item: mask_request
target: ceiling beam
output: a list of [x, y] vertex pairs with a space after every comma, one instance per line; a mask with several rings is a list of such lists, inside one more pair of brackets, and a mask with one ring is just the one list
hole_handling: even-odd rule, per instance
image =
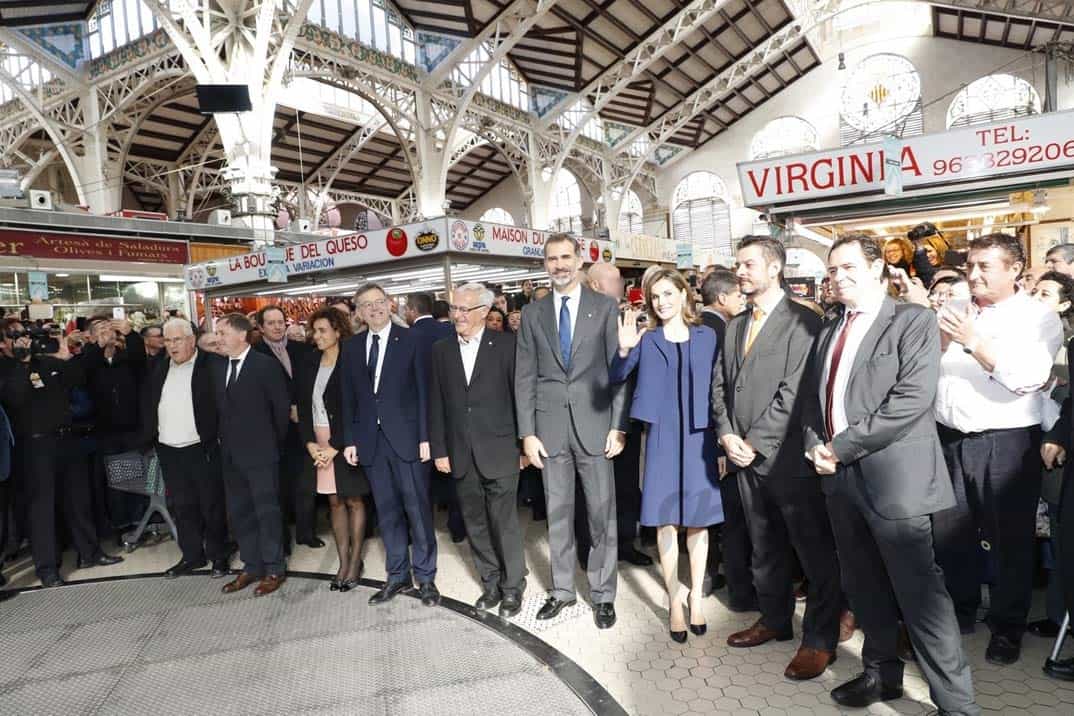
[[956, 10], [965, 10], [1005, 17], [1019, 18], [1034, 21], [1053, 22], [1074, 25], [1074, 4], [1068, 0], [928, 0], [931, 5]]

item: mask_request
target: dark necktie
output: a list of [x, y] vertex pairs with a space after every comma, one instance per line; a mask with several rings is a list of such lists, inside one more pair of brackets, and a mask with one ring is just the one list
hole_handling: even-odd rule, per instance
[[368, 374], [371, 387], [375, 393], [376, 390], [376, 375], [377, 365], [379, 358], [379, 344], [380, 336], [377, 334], [372, 334], [372, 340], [373, 342], [370, 351], [368, 361]]
[[833, 348], [826, 388], [825, 415], [826, 427], [829, 439], [834, 437], [833, 417], [834, 389], [836, 377], [849, 331], [854, 319], [860, 314], [853, 312], [847, 315], [844, 325]]
[[570, 296], [563, 296], [561, 299], [561, 307], [559, 317], [559, 340], [561, 355], [563, 361], [564, 367], [569, 368], [571, 349], [571, 319], [567, 304]]
[[238, 366], [241, 360], [237, 359], [231, 359], [229, 373], [226, 387], [229, 392], [237, 378]]

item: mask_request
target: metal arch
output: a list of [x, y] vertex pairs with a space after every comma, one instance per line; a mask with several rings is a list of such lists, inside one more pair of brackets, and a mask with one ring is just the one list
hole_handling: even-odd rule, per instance
[[[527, 172], [518, 170], [516, 158], [512, 157], [501, 143], [502, 140], [488, 130], [488, 137], [477, 134], [462, 147], [457, 148], [450, 158], [450, 162], [445, 162], [446, 166], [450, 164], [449, 168], [460, 161], [465, 156], [475, 149], [482, 146], [490, 146], [506, 161], [522, 192], [523, 202], [527, 203], [532, 200], [532, 191], [524, 177]], [[445, 174], [445, 186], [446, 184], [446, 172]]]
[[958, 10], [968, 10], [1000, 16], [1074, 25], [1074, 3], [1062, 0], [922, 0], [933, 6]]
[[[117, 159], [120, 166], [125, 166], [130, 156], [130, 148], [142, 126], [160, 106], [193, 93], [193, 87], [187, 87], [184, 81], [187, 77], [177, 77], [178, 83], [161, 87], [159, 92], [133, 98], [130, 105], [138, 105], [135, 113], [117, 110], [109, 118], [114, 128], [116, 118], [125, 116], [128, 120], [127, 128], [121, 132], [109, 131], [108, 148], [117, 152]], [[175, 90], [168, 94], [164, 94], [169, 90]], [[122, 144], [117, 143], [121, 138]], [[211, 123], [215, 126], [215, 120]]]
[[35, 103], [34, 99], [18, 81], [4, 68], [0, 65], [0, 81], [8, 85], [20, 100], [25, 108], [32, 114], [52, 141], [55, 148], [63, 160], [69, 172], [76, 191], [79, 203], [83, 205], [87, 203], [80, 172], [68, 145], [67, 139], [53, 120]]
[[[498, 124], [484, 117], [467, 114], [461, 128], [471, 132], [474, 137], [492, 146], [507, 163], [516, 179], [522, 192], [523, 203], [527, 204], [532, 201], [533, 192], [528, 180], [529, 145], [527, 133], [517, 130], [509, 125]], [[443, 162], [443, 167], [441, 181], [445, 186], [449, 169], [467, 153], [481, 143], [474, 143], [459, 154], [458, 147], [448, 161]]]

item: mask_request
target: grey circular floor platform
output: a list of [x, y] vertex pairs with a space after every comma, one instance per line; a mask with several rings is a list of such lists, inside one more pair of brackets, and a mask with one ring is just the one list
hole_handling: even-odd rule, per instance
[[0, 714], [401, 714], [590, 714], [594, 712], [550, 665], [490, 626], [450, 608], [424, 608], [417, 599], [403, 596], [381, 607], [368, 607], [369, 586], [341, 594], [329, 591], [324, 580], [291, 577], [278, 594], [255, 599], [252, 588], [235, 595], [222, 595], [221, 581], [193, 575], [174, 580], [136, 578], [80, 584], [45, 590], [29, 590], [0, 605]]

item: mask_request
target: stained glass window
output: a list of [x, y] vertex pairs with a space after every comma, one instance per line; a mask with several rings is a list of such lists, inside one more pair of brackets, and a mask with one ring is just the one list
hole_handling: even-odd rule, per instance
[[726, 201], [727, 193], [726, 186], [720, 177], [711, 172], [699, 171], [685, 176], [673, 192], [672, 209], [672, 239], [678, 243], [689, 243], [692, 247], [695, 262], [701, 256], [733, 255], [729, 206]]
[[994, 74], [979, 78], [962, 89], [955, 97], [948, 108], [946, 124], [948, 128], [963, 127], [1036, 114], [1041, 113], [1041, 100], [1035, 88], [1025, 80], [1009, 74]]
[[512, 215], [504, 209], [499, 207], [495, 207], [487, 210], [482, 214], [479, 220], [483, 222], [502, 224], [511, 226], [515, 225], [515, 221]]
[[619, 220], [619, 230], [624, 233], [629, 234], [641, 234], [643, 230], [643, 211], [641, 201], [634, 191], [628, 190], [623, 198], [620, 209]]
[[921, 82], [919, 74], [911, 62], [899, 54], [881, 53], [866, 58], [854, 68], [842, 92], [840, 116], [841, 122], [841, 138], [844, 145], [881, 140], [886, 135], [909, 136], [922, 133], [921, 106]]
[[818, 150], [818, 138], [816, 130], [808, 121], [796, 116], [782, 116], [770, 121], [759, 131], [754, 136], [750, 146], [750, 160], [766, 159]]
[[583, 229], [582, 223], [581, 192], [577, 179], [569, 170], [561, 169], [557, 175], [554, 185], [549, 217], [554, 231], [573, 233], [580, 236]]

